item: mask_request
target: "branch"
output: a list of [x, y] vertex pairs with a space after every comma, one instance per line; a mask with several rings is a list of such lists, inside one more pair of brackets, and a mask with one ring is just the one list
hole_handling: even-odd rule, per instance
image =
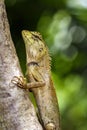
[[30, 100], [29, 100], [27, 92], [21, 89], [14, 85], [10, 85], [11, 81], [14, 76], [18, 76], [22, 75], [22, 74], [19, 63], [16, 53], [11, 36], [9, 29], [9, 26], [5, 9], [4, 0], [0, 0], [0, 130], [6, 130], [4, 129], [13, 130], [42, 130], [42, 128], [39, 122], [38, 121], [34, 108]]

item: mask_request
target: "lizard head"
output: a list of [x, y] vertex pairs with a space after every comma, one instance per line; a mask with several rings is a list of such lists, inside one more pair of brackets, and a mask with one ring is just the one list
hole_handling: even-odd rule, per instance
[[22, 32], [22, 36], [25, 44], [27, 59], [27, 63], [29, 63], [33, 61], [36, 62], [40, 62], [41, 60], [45, 55], [47, 51], [47, 49], [46, 45], [45, 45], [41, 35], [39, 34], [41, 33], [29, 31], [27, 30], [23, 30]]

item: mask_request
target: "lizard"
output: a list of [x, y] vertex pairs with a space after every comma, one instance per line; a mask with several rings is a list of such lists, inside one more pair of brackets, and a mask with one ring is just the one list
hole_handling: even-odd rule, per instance
[[16, 84], [17, 82], [18, 87], [20, 87], [24, 89], [28, 89], [33, 92], [36, 102], [38, 109], [39, 114], [41, 121], [42, 124], [45, 130], [60, 130], [60, 118], [58, 102], [55, 90], [51, 76], [51, 59], [49, 53], [48, 48], [45, 43], [45, 42], [42, 37], [40, 33], [38, 32], [36, 32], [25, 30], [22, 31], [22, 36], [25, 44], [26, 54], [26, 61], [27, 71], [28, 83], [24, 82], [26, 81], [21, 78], [15, 77], [15, 80], [13, 80]]

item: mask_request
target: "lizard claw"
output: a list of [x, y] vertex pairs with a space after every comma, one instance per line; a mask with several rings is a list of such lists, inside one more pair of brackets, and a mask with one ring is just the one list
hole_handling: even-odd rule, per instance
[[26, 78], [23, 78], [23, 76], [18, 76], [20, 77], [14, 76], [12, 80], [11, 81], [11, 82], [21, 88], [25, 88], [26, 84]]

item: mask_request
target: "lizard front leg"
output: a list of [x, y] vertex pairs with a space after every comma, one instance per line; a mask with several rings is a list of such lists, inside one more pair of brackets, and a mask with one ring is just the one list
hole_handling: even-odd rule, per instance
[[41, 87], [45, 85], [45, 83], [43, 82], [34, 82], [36, 81], [29, 83], [27, 83], [26, 78], [24, 78], [21, 76], [18, 77], [16, 76], [15, 75], [11, 81], [12, 83], [17, 85], [19, 87], [23, 89], [28, 89]]

